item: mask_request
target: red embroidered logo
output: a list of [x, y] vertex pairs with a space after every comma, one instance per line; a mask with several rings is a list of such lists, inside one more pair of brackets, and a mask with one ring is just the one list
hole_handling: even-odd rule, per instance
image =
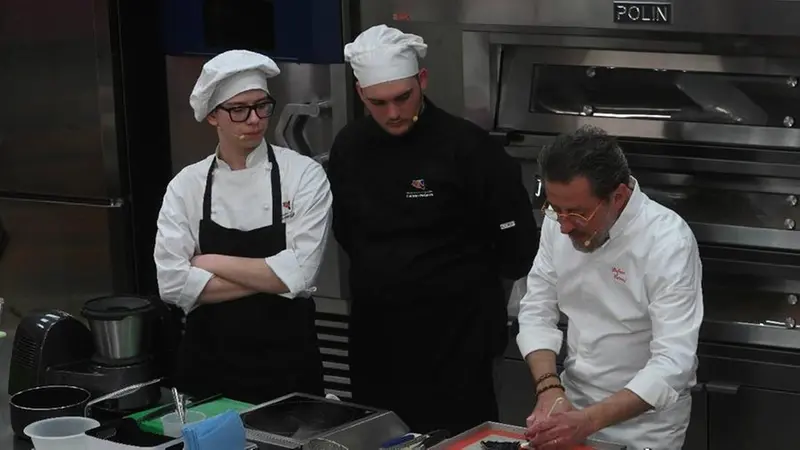
[[290, 210], [291, 210], [291, 203], [290, 201], [286, 201], [282, 203], [282, 205], [285, 209]]
[[411, 181], [411, 186], [419, 190], [426, 190], [425, 182], [424, 179], [417, 179]]
[[626, 272], [623, 270], [619, 268], [615, 267], [612, 268], [612, 273], [615, 280], [620, 281], [624, 283], [626, 282]]

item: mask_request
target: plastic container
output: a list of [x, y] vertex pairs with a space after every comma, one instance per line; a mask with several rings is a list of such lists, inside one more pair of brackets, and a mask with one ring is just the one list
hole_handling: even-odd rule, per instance
[[98, 421], [90, 418], [69, 416], [67, 417], [58, 417], [41, 420], [30, 424], [24, 428], [24, 434], [31, 438], [33, 444], [36, 450], [85, 450], [88, 445], [88, 439], [85, 432], [101, 425]]
[[[161, 419], [164, 436], [173, 437], [181, 437], [184, 424], [181, 423], [176, 412], [173, 412], [162, 417]], [[206, 415], [200, 411], [186, 410], [186, 424], [188, 424], [201, 421], [206, 419]]]

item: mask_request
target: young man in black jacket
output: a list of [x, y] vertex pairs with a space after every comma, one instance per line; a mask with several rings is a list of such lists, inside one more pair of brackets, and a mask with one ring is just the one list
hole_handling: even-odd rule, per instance
[[348, 124], [336, 137], [330, 155], [328, 173], [334, 198], [333, 227], [336, 238], [351, 259], [350, 282], [352, 301], [350, 332], [350, 370], [354, 401], [395, 411], [414, 431], [425, 432], [443, 428], [455, 434], [487, 420], [499, 419], [493, 381], [494, 362], [507, 345], [507, 299], [501, 279], [512, 280], [527, 276], [538, 247], [538, 234], [530, 201], [522, 182], [520, 167], [488, 133], [473, 123], [443, 111], [424, 96], [428, 73], [418, 67], [418, 57], [424, 57], [427, 47], [421, 38], [380, 24], [364, 32], [343, 50], [358, 80], [358, 92], [371, 115]]

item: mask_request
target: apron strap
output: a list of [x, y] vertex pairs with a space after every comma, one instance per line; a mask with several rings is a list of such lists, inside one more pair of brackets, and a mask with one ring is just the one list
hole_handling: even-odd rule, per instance
[[[272, 146], [267, 141], [268, 159], [271, 164], [271, 180], [273, 213], [272, 222], [273, 225], [282, 223], [282, 196], [280, 172]], [[203, 219], [207, 221], [211, 221], [211, 199], [214, 170], [217, 168], [216, 157], [213, 157], [207, 173], [206, 184], [203, 199]]]
[[272, 146], [267, 141], [268, 159], [271, 164], [271, 178], [272, 200], [273, 210], [272, 225], [274, 226], [282, 223], [282, 197], [280, 172]]
[[216, 156], [214, 156], [208, 170], [205, 189], [203, 199], [203, 220], [207, 221], [211, 221], [211, 198], [213, 178], [214, 171], [217, 165], [216, 160]]

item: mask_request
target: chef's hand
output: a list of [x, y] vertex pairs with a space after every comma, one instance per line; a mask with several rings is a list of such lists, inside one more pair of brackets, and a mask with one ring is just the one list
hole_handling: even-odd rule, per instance
[[549, 415], [558, 412], [563, 412], [575, 410], [565, 396], [563, 391], [559, 389], [549, 389], [538, 396], [535, 408], [530, 416], [526, 420], [526, 424], [529, 431], [535, 425], [547, 419]]
[[537, 423], [529, 429], [526, 435], [530, 443], [530, 448], [538, 450], [568, 450], [585, 442], [588, 437], [595, 432], [589, 416], [584, 410], [572, 410], [565, 412], [554, 412], [549, 418]]

